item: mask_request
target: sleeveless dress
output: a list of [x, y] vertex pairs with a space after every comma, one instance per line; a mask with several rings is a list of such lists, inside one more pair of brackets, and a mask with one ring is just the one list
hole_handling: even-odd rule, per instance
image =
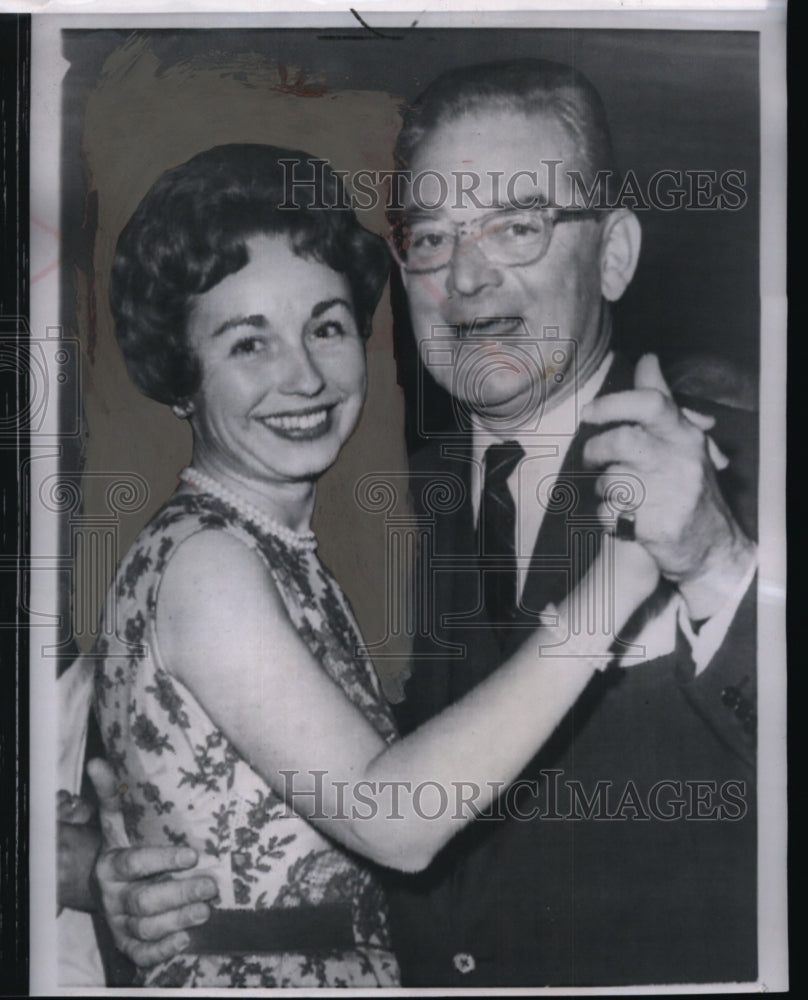
[[302, 551], [259, 527], [225, 502], [206, 493], [175, 493], [137, 537], [107, 595], [101, 634], [96, 644], [95, 706], [109, 761], [122, 785], [125, 826], [132, 845], [192, 845], [201, 855], [197, 869], [213, 875], [219, 886], [218, 906], [233, 911], [348, 905], [355, 944], [352, 950], [181, 955], [141, 974], [142, 986], [281, 987], [367, 987], [399, 985], [398, 967], [391, 950], [385, 897], [371, 865], [326, 837], [273, 791], [239, 754], [161, 657], [155, 638], [155, 613], [160, 583], [167, 564], [184, 540], [201, 531], [225, 531], [239, 538], [263, 558], [297, 631], [325, 671], [388, 743], [396, 739], [396, 728], [371, 663], [355, 653], [360, 638], [347, 599], [312, 551]]

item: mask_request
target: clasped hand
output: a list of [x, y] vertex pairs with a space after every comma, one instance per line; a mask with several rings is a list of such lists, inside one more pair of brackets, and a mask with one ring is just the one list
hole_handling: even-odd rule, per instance
[[738, 562], [738, 550], [751, 548], [731, 513], [718, 484], [717, 471], [729, 464], [707, 433], [715, 423], [714, 418], [678, 407], [662, 374], [656, 355], [644, 355], [636, 365], [634, 389], [598, 397], [581, 411], [583, 421], [606, 428], [589, 439], [584, 448], [584, 460], [588, 467], [603, 469], [595, 488], [602, 502], [597, 512], [604, 522], [614, 523], [616, 511], [609, 501], [609, 493], [620, 476], [634, 476], [641, 482], [644, 495], [635, 513], [635, 536], [653, 558], [663, 576], [677, 584], [684, 591], [689, 583], [709, 574], [727, 575], [727, 567]]

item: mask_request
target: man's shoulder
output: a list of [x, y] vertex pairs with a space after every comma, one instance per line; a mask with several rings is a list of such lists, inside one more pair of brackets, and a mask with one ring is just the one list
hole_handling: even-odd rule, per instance
[[436, 468], [436, 466], [448, 464], [450, 467], [468, 460], [471, 456], [472, 436], [470, 430], [462, 431], [448, 429], [442, 434], [430, 434], [428, 438], [422, 438], [411, 451], [409, 460], [410, 468], [415, 470]]
[[420, 441], [409, 455], [409, 468], [411, 472], [420, 472], [435, 469], [439, 463], [442, 445], [447, 442], [447, 437], [437, 437], [433, 436], [428, 439]]
[[449, 515], [459, 510], [467, 499], [472, 457], [471, 436], [460, 433], [449, 433], [439, 436], [431, 436], [409, 455], [409, 486], [411, 501], [416, 510], [424, 510], [436, 514]]

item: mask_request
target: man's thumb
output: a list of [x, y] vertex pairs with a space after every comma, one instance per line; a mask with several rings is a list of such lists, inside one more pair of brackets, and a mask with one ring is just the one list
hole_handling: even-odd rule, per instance
[[125, 830], [123, 814], [121, 789], [113, 771], [107, 762], [99, 758], [95, 758], [87, 763], [87, 772], [93, 783], [99, 802], [99, 816], [105, 843], [108, 848], [119, 848], [131, 846]]
[[672, 393], [662, 373], [657, 355], [648, 353], [644, 355], [638, 360], [635, 370], [634, 385], [635, 389], [654, 389], [661, 392], [668, 397], [672, 397]]

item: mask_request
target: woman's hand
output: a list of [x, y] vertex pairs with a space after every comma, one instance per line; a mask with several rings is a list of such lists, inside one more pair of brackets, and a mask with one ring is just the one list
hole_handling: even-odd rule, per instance
[[[612, 656], [612, 647], [626, 623], [657, 587], [660, 577], [657, 565], [644, 547], [638, 543], [620, 540], [604, 532], [598, 554], [581, 580], [557, 609], [560, 614], [559, 628], [566, 655], [571, 655], [574, 646], [577, 656], [594, 655], [604, 666]], [[550, 656], [559, 649], [557, 641], [545, 647]]]
[[97, 792], [103, 845], [94, 869], [100, 904], [118, 949], [139, 967], [149, 968], [184, 951], [190, 941], [184, 929], [206, 922], [211, 912], [207, 903], [218, 895], [218, 887], [210, 876], [194, 876], [178, 879], [172, 878], [171, 874], [192, 869], [198, 860], [197, 852], [188, 847], [158, 846], [131, 847], [125, 832], [119, 794], [114, 774], [107, 763], [97, 758], [88, 764], [88, 771]]

